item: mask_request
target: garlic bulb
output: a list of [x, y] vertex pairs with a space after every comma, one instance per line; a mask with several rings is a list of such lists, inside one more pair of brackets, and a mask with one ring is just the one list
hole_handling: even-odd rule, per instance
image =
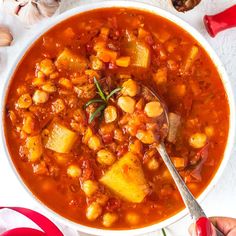
[[8, 28], [5, 26], [0, 25], [0, 46], [9, 46], [11, 43], [13, 39], [13, 38]]
[[14, 14], [20, 18], [20, 20], [27, 24], [31, 25], [38, 22], [44, 18], [49, 17], [50, 17], [55, 13], [58, 8], [60, 4], [60, 0], [3, 0], [3, 5], [5, 9], [9, 12]]

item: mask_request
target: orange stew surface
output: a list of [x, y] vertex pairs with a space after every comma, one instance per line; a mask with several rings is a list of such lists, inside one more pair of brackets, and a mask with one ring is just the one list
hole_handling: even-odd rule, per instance
[[[5, 106], [5, 135], [11, 157], [18, 171], [26, 184], [36, 197], [56, 212], [69, 219], [84, 225], [101, 228], [124, 229], [141, 227], [161, 221], [175, 214], [183, 208], [183, 202], [169, 173], [156, 149], [156, 145], [166, 136], [165, 143], [168, 152], [174, 164], [194, 195], [198, 196], [206, 187], [214, 175], [222, 160], [227, 139], [229, 123], [229, 106], [222, 82], [215, 66], [200, 44], [187, 33], [172, 22], [150, 13], [129, 9], [112, 8], [92, 11], [77, 15], [62, 22], [41, 36], [28, 51], [18, 66], [10, 84]], [[145, 86], [152, 89], [161, 99], [168, 110], [170, 125], [168, 134], [163, 107], [158, 100], [145, 90]]]

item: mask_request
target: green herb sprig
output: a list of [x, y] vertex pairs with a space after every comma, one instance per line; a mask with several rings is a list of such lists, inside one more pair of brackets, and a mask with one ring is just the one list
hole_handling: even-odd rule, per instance
[[167, 235], [164, 228], [161, 229], [162, 233], [163, 236], [167, 236]]
[[89, 100], [84, 106], [84, 108], [85, 108], [94, 103], [99, 103], [101, 104], [91, 115], [88, 122], [91, 123], [99, 113], [103, 114], [103, 112], [107, 105], [109, 100], [113, 95], [121, 90], [121, 87], [119, 87], [113, 90], [106, 96], [101, 87], [101, 86], [95, 77], [94, 78], [94, 83], [97, 89], [97, 93], [100, 97], [101, 98], [97, 98]]

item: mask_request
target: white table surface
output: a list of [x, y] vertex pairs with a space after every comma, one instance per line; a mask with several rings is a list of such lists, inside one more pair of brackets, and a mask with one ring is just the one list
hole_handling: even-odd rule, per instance
[[[202, 21], [204, 15], [218, 12], [236, 3], [236, 0], [202, 0], [202, 3], [192, 11], [185, 13], [177, 13], [170, 5], [167, 0], [144, 0], [141, 2], [148, 2], [167, 10], [185, 20], [203, 34], [218, 54], [224, 64], [231, 81], [233, 88], [236, 94], [236, 29], [233, 29], [220, 34], [215, 38], [213, 39], [209, 37], [204, 28]], [[208, 216], [219, 215], [230, 216], [236, 218], [236, 145], [234, 145], [230, 160], [220, 180], [213, 190], [208, 195], [202, 203], [202, 205]], [[9, 166], [7, 159], [0, 146], [0, 206], [21, 206], [35, 209], [35, 203], [22, 188]], [[0, 96], [2, 92], [2, 85], [6, 79], [6, 73], [9, 68], [18, 54], [23, 45], [27, 42], [29, 35], [32, 34], [40, 29], [40, 25], [31, 29], [27, 29], [17, 20], [11, 16], [7, 16], [1, 12], [2, 6], [0, 1], [0, 24], [3, 23], [10, 25], [11, 28], [14, 35], [14, 42], [12, 46], [7, 48], [0, 48]], [[167, 228], [167, 232], [169, 236], [183, 236], [188, 235], [187, 229], [192, 220], [187, 216], [181, 220], [172, 225]], [[101, 0], [84, 0], [78, 1], [64, 0], [61, 11], [68, 9], [77, 5], [92, 2], [97, 2]], [[63, 231], [66, 236], [72, 236], [79, 234], [64, 227]], [[159, 232], [155, 232], [145, 235], [147, 236], [157, 236], [162, 234]]]

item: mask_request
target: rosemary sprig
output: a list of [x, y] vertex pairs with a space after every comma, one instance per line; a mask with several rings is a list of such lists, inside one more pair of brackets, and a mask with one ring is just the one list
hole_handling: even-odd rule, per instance
[[103, 103], [105, 102], [101, 99], [93, 99], [89, 101], [84, 105], [84, 108], [88, 107], [90, 104], [97, 103]]
[[104, 104], [100, 106], [91, 114], [91, 116], [89, 118], [89, 123], [91, 123], [97, 115], [105, 109], [106, 105]]
[[94, 78], [94, 82], [97, 88], [98, 92], [98, 93], [102, 99], [106, 102], [106, 97], [99, 83], [95, 77]]
[[167, 235], [164, 228], [161, 229], [163, 236], [167, 236]]
[[116, 93], [120, 91], [122, 89], [119, 87], [117, 88], [110, 92], [110, 93], [106, 98], [107, 101]]
[[113, 95], [121, 90], [121, 88], [119, 87], [113, 90], [106, 96], [101, 87], [101, 86], [95, 77], [94, 78], [94, 82], [96, 86], [98, 92], [97, 92], [100, 97], [101, 98], [96, 98], [89, 101], [84, 105], [84, 109], [85, 108], [94, 103], [101, 103], [101, 104], [91, 115], [89, 119], [89, 123], [91, 123], [99, 113], [104, 114], [101, 112], [103, 112], [107, 105], [109, 100]]

